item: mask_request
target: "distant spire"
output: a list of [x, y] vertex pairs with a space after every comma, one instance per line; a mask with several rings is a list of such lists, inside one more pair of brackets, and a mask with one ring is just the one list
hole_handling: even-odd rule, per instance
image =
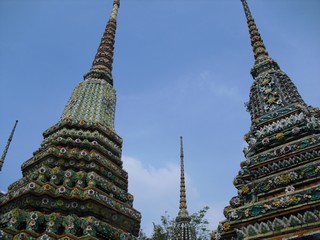
[[268, 53], [261, 37], [257, 27], [253, 18], [250, 10], [246, 0], [241, 0], [245, 13], [247, 20], [248, 27], [249, 29], [251, 44], [253, 48], [254, 56], [255, 60], [260, 59], [266, 57], [268, 57]]
[[114, 48], [115, 38], [117, 23], [117, 18], [118, 10], [120, 6], [120, 0], [114, 0], [113, 6], [109, 20], [107, 24], [101, 41], [90, 70], [85, 76], [85, 79], [92, 78], [99, 79], [103, 79], [113, 85], [112, 73], [112, 69], [114, 52]]
[[16, 128], [18, 121], [17, 119], [16, 121], [9, 137], [5, 148], [0, 160], [0, 171], [1, 171], [3, 164], [9, 148], [11, 142]]
[[183, 144], [183, 140], [181, 135], [180, 140], [180, 166], [181, 170], [180, 183], [180, 201], [178, 217], [180, 217], [184, 218], [188, 217], [187, 205], [186, 196], [185, 182], [184, 169], [184, 161]]
[[196, 240], [195, 228], [194, 227], [191, 223], [191, 218], [188, 213], [187, 209], [186, 192], [185, 182], [184, 171], [184, 161], [183, 144], [182, 135], [180, 138], [180, 164], [181, 168], [180, 187], [180, 202], [179, 209], [180, 209], [177, 217], [176, 217], [173, 234], [173, 240]]

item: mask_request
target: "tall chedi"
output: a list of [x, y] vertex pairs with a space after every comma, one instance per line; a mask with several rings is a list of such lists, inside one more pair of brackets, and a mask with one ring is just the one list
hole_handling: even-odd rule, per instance
[[23, 163], [22, 168], [23, 178], [9, 186], [8, 193], [0, 197], [0, 239], [122, 239], [132, 239], [139, 234], [141, 214], [133, 208], [133, 196], [128, 193], [128, 173], [123, 169], [121, 157], [122, 140], [116, 133], [114, 129], [114, 121], [116, 98], [115, 90], [113, 87], [112, 68], [117, 15], [120, 4], [119, 0], [114, 0], [112, 12], [90, 71], [84, 76], [84, 80], [76, 87], [58, 123], [43, 133], [44, 139], [39, 149], [34, 153], [32, 158]]
[[195, 240], [196, 236], [194, 227], [191, 223], [191, 218], [188, 213], [187, 209], [186, 190], [185, 184], [184, 167], [184, 159], [183, 144], [183, 140], [181, 136], [180, 138], [180, 169], [181, 167], [180, 174], [180, 200], [178, 216], [176, 217], [175, 221], [173, 237], [174, 240]]
[[296, 239], [305, 240], [320, 239], [320, 113], [319, 109], [307, 105], [298, 92], [296, 87], [275, 61], [270, 58], [251, 14], [246, 0], [241, 0], [245, 11], [255, 60], [251, 73], [254, 79], [250, 92], [250, 99], [247, 106], [251, 116], [251, 129], [244, 137], [248, 144], [244, 151], [246, 160], [241, 163], [241, 169], [233, 182], [239, 194], [230, 200], [230, 205], [223, 210], [226, 220], [220, 223], [217, 232], [213, 235], [213, 239]]

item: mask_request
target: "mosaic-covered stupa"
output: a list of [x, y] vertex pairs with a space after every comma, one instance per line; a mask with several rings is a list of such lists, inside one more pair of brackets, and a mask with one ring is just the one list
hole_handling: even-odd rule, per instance
[[173, 239], [176, 240], [196, 240], [196, 235], [194, 226], [191, 223], [191, 218], [188, 213], [187, 209], [186, 190], [185, 182], [184, 169], [184, 161], [183, 140], [181, 136], [180, 139], [180, 195], [179, 210], [178, 215], [175, 220], [174, 226]]
[[133, 208], [133, 197], [128, 191], [128, 174], [123, 168], [121, 157], [122, 152], [122, 140], [116, 133], [114, 129], [114, 122], [116, 95], [113, 85], [112, 70], [115, 35], [118, 9], [120, 5], [120, 0], [114, 0], [112, 11], [92, 66], [89, 72], [85, 74], [84, 79], [74, 90], [58, 123], [47, 130], [43, 133], [44, 139], [39, 149], [33, 154], [32, 158], [22, 164], [22, 178], [8, 187], [8, 192], [0, 197], [0, 239], [99, 239], [103, 240], [132, 239], [139, 234], [141, 214]]
[[241, 0], [245, 11], [255, 60], [251, 73], [254, 79], [250, 92], [250, 98], [247, 108], [251, 115], [251, 129], [244, 137], [248, 145], [244, 150], [245, 161], [241, 162], [241, 169], [233, 182], [239, 194], [230, 200], [230, 205], [224, 209], [225, 220], [219, 224], [217, 232], [212, 235], [212, 239], [294, 239], [305, 240], [320, 239], [320, 109], [306, 105], [290, 78], [282, 71], [277, 63], [269, 56], [250, 11], [246, 0]]

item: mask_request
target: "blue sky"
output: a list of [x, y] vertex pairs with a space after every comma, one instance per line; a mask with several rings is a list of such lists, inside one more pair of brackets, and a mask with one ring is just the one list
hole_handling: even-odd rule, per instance
[[[253, 57], [245, 17], [240, 0], [122, 0], [119, 12], [113, 75], [117, 96], [115, 130], [123, 139], [123, 157], [125, 168], [129, 173], [129, 191], [135, 195], [134, 207], [142, 213], [142, 228], [149, 234], [152, 229], [152, 222], [159, 222], [160, 217], [166, 210], [173, 218], [178, 214], [179, 192], [179, 135], [184, 136], [185, 164], [187, 183], [187, 195], [189, 214], [197, 211], [207, 204], [211, 209], [208, 216], [212, 229], [216, 228], [218, 221], [223, 219], [223, 208], [236, 193], [232, 182], [238, 171], [240, 162], [244, 159], [242, 150], [245, 145], [242, 137], [250, 128], [250, 117], [244, 107], [244, 102], [248, 101], [249, 89], [252, 82], [250, 70], [253, 65]], [[112, 7], [112, 1], [84, 0], [28, 0], [0, 0], [0, 77], [1, 81], [0, 96], [1, 111], [0, 126], [0, 146], [3, 150], [16, 118], [20, 121], [0, 176], [0, 190], [6, 191], [8, 185], [21, 177], [20, 165], [32, 156], [33, 151], [37, 150], [42, 140], [42, 132], [57, 122], [72, 91], [90, 67]], [[314, 106], [320, 106], [319, 95], [320, 43], [320, 0], [247, 0], [270, 55], [291, 78], [306, 102]]]

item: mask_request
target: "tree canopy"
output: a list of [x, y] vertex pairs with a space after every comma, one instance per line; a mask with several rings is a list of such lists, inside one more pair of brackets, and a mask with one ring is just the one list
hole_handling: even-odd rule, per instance
[[[139, 240], [172, 240], [173, 238], [173, 232], [175, 224], [175, 218], [173, 218], [167, 213], [169, 212], [165, 212], [165, 214], [160, 217], [160, 223], [158, 224], [153, 223], [153, 231], [151, 237], [147, 237], [143, 230], [140, 231]], [[208, 206], [205, 206], [197, 212], [192, 214], [190, 217], [191, 217], [191, 221], [190, 223], [194, 226], [196, 233], [197, 240], [209, 240], [210, 238], [210, 231], [208, 228], [209, 222], [205, 217], [209, 208]]]

